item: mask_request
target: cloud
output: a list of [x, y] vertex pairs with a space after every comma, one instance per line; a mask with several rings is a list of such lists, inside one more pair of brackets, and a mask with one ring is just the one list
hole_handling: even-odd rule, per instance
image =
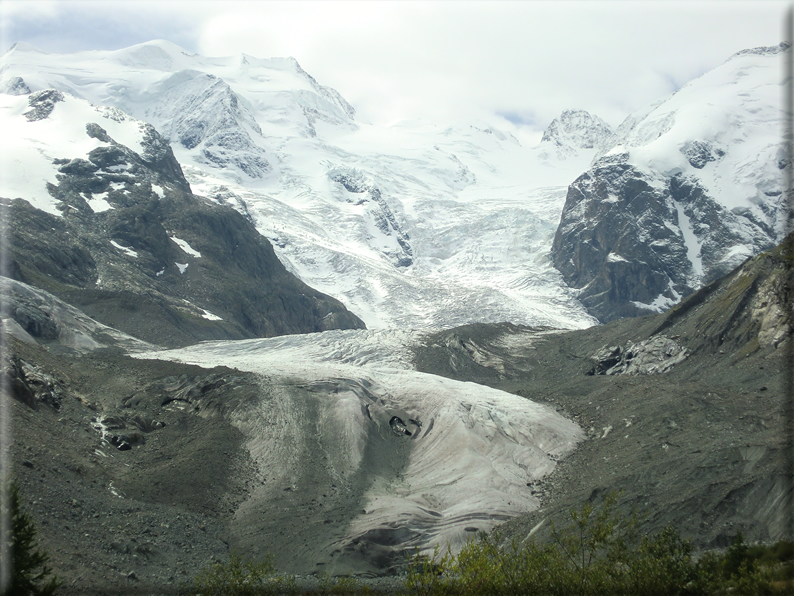
[[145, 0], [134, 2], [105, 1], [99, 2], [35, 1], [4, 0], [0, 5], [0, 52], [5, 50], [16, 41], [24, 41], [46, 52], [65, 53], [90, 50], [114, 50], [159, 38], [168, 39], [188, 49], [195, 48], [195, 32], [199, 27], [196, 16], [179, 9], [179, 4], [186, 7], [186, 3], [153, 2]]
[[[199, 43], [200, 53], [217, 54], [243, 51], [257, 56], [292, 55], [321, 82], [339, 90], [365, 118], [382, 122], [400, 118], [423, 118], [443, 122], [501, 114], [534, 114], [529, 126], [547, 123], [564, 108], [580, 108], [596, 112], [615, 126], [630, 112], [664, 95], [746, 47], [779, 43], [786, 3], [571, 2], [559, 3], [527, 2], [297, 2], [238, 5], [203, 22]], [[507, 119], [522, 125], [522, 119]]]
[[444, 125], [493, 118], [511, 127], [541, 130], [565, 108], [587, 109], [616, 126], [629, 113], [665, 95], [744, 48], [777, 44], [782, 38], [782, 21], [788, 2], [518, 2], [306, 1], [236, 2], [16, 2], [2, 1], [4, 41], [24, 40], [49, 51], [74, 51], [80, 49], [114, 49], [156, 38], [167, 38], [190, 51], [213, 57], [245, 53], [259, 57], [292, 56], [321, 83], [335, 88], [356, 107], [359, 119], [381, 123], [421, 118]]

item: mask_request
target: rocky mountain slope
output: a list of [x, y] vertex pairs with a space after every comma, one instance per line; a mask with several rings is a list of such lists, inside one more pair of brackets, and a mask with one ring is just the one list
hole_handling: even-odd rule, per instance
[[552, 248], [552, 260], [589, 312], [603, 321], [667, 309], [692, 292], [737, 267], [744, 259], [780, 243], [786, 230], [787, 197], [783, 188], [784, 168], [790, 168], [781, 144], [782, 100], [780, 84], [781, 60], [789, 45], [741, 51], [720, 66], [681, 87], [678, 91], [629, 116], [603, 143], [590, 168], [570, 185]]
[[621, 491], [620, 506], [627, 515], [632, 509], [649, 514], [642, 531], [658, 531], [671, 523], [699, 549], [726, 547], [739, 531], [750, 541], [776, 541], [784, 538], [791, 519], [792, 486], [789, 479], [793, 463], [785, 448], [788, 433], [792, 340], [791, 336], [792, 240], [790, 236], [786, 243], [753, 258], [727, 276], [712, 282], [666, 313], [619, 321], [581, 331], [564, 332], [504, 326], [468, 326], [429, 336], [416, 355], [417, 368], [502, 389], [553, 406], [587, 431], [587, 438], [548, 481], [538, 487], [543, 507], [527, 516], [520, 516], [501, 527], [505, 538], [524, 540], [534, 528], [542, 538], [549, 529], [549, 519], [563, 522], [568, 510], [586, 501], [600, 502], [608, 492]]
[[204, 339], [259, 337], [337, 328], [362, 328], [364, 324], [337, 301], [306, 286], [285, 270], [268, 243], [239, 212], [193, 195], [170, 148], [152, 126], [136, 120], [115, 109], [99, 108], [55, 90], [45, 90], [25, 96], [2, 96], [2, 116], [7, 142], [16, 147], [3, 182], [6, 198], [0, 203], [8, 242], [6, 275], [51, 292], [98, 320], [141, 339], [164, 345], [182, 345]]
[[[351, 330], [259, 340], [207, 342], [183, 350], [155, 351], [105, 328], [49, 297], [51, 320], [57, 329], [75, 318], [81, 323], [81, 342], [66, 334], [25, 334], [18, 323], [6, 320], [5, 327], [12, 351], [4, 353], [3, 380], [16, 399], [10, 404], [13, 470], [25, 495], [38, 495], [28, 506], [44, 533], [43, 545], [53, 556], [55, 567], [74, 590], [171, 587], [215, 557], [223, 557], [232, 548], [253, 559], [270, 550], [282, 572], [387, 574], [401, 565], [408, 550], [449, 543], [456, 545], [475, 532], [538, 506], [536, 495], [526, 489], [527, 481], [540, 482], [582, 437], [579, 427], [548, 408], [500, 391], [415, 372], [406, 364], [413, 334]], [[48, 296], [9, 281], [16, 310], [33, 313]], [[122, 354], [119, 348], [137, 352], [134, 359]]]
[[[320, 85], [291, 59], [203, 58], [161, 41], [122, 50], [54, 57], [20, 45], [0, 57], [0, 115], [5, 151], [0, 206], [9, 244], [2, 270], [3, 396], [9, 398], [11, 466], [68, 593], [167, 592], [231, 548], [252, 559], [272, 550], [280, 570], [301, 573], [392, 574], [412, 549], [456, 544], [503, 521], [505, 535], [523, 540], [533, 528], [583, 502], [622, 488], [621, 507], [649, 509], [648, 531], [673, 523], [700, 548], [726, 545], [740, 529], [748, 540], [778, 540], [791, 497], [781, 427], [790, 349], [791, 243], [752, 258], [724, 278], [719, 273], [776, 242], [783, 231], [781, 171], [791, 165], [777, 160], [779, 111], [769, 83], [783, 48], [743, 52], [665, 100], [631, 117], [615, 131], [587, 112], [566, 111], [552, 124], [538, 147], [526, 148], [497, 128], [481, 124], [441, 128], [415, 122], [382, 129], [356, 122], [354, 111], [335, 91]], [[592, 313], [604, 320], [671, 308], [667, 313], [597, 326], [563, 281], [563, 275]], [[335, 299], [313, 290], [286, 270], [351, 303], [373, 331]]]

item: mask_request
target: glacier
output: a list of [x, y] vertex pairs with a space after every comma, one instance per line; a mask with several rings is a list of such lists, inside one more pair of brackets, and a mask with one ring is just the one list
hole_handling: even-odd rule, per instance
[[307, 284], [342, 301], [371, 328], [442, 328], [473, 322], [502, 322], [580, 329], [595, 324], [549, 261], [548, 252], [561, 212], [567, 185], [589, 164], [597, 149], [571, 146], [559, 155], [559, 141], [524, 148], [512, 135], [480, 121], [444, 127], [422, 122], [399, 122], [385, 128], [355, 121], [353, 108], [336, 92], [317, 83], [293, 58], [259, 59], [245, 55], [213, 59], [190, 54], [169, 42], [156, 41], [112, 52], [95, 51], [61, 55], [45, 53], [19, 43], [0, 58], [2, 81], [21, 79], [32, 90], [52, 88], [99, 105], [115, 108], [153, 125], [170, 143], [194, 192], [238, 209], [270, 240], [283, 264]]
[[[205, 342], [179, 350], [136, 352], [133, 357], [165, 359], [211, 368], [219, 363], [263, 376], [263, 397], [228, 414], [246, 438], [247, 447], [266, 482], [241, 505], [232, 524], [242, 547], [257, 548], [257, 531], [284, 486], [296, 493], [294, 499], [308, 501], [313, 494], [333, 490], [357, 492], [356, 475], [367, 474], [366, 487], [358, 498], [362, 508], [324, 543], [315, 547], [318, 556], [341, 565], [352, 558], [360, 568], [362, 543], [367, 545], [368, 556], [396, 562], [407, 549], [460, 548], [473, 531], [488, 531], [500, 522], [540, 507], [539, 499], [527, 486], [535, 486], [554, 469], [555, 463], [584, 439], [584, 431], [551, 408], [521, 397], [473, 383], [466, 383], [413, 371], [410, 347], [421, 338], [421, 332], [396, 330], [337, 331], [254, 340]], [[315, 452], [318, 445], [330, 479], [307, 486], [301, 477], [301, 454]], [[288, 518], [294, 527], [305, 523], [297, 513]], [[393, 428], [396, 417], [401, 425]]]
[[[4, 142], [0, 195], [24, 198], [48, 213], [61, 216], [45, 185], [56, 180], [53, 159], [83, 155], [98, 145], [84, 133], [84, 121], [100, 118], [110, 135], [137, 151], [144, 151], [142, 128], [129, 115], [153, 126], [168, 140], [193, 192], [242, 213], [268, 239], [285, 267], [309, 285], [342, 301], [370, 327], [365, 331], [339, 331], [232, 342], [206, 342], [173, 351], [141, 346], [124, 336], [135, 358], [171, 360], [209, 368], [221, 365], [255, 373], [262, 379], [260, 398], [229, 413], [261, 473], [277, 480], [254, 490], [235, 514], [234, 529], [243, 548], [256, 546], [255, 532], [281, 488], [300, 489], [301, 453], [325, 453], [329, 487], [345, 491], [355, 475], [370, 474], [361, 508], [320, 550], [353, 557], [357, 540], [396, 549], [460, 545], [473, 530], [489, 530], [498, 522], [538, 508], [540, 502], [528, 487], [542, 480], [585, 437], [581, 428], [549, 408], [512, 394], [414, 371], [411, 351], [430, 331], [472, 323], [508, 322], [534, 327], [576, 329], [597, 324], [553, 265], [550, 253], [571, 182], [598, 161], [617, 158], [649, 173], [651, 183], [691, 167], [698, 170], [701, 183], [730, 209], [746, 209], [769, 219], [768, 196], [777, 196], [777, 122], [770, 68], [759, 69], [752, 54], [738, 56], [745, 83], [761, 90], [762, 110], [724, 91], [732, 82], [725, 69], [698, 79], [671, 96], [632, 115], [616, 130], [583, 111], [565, 110], [536, 147], [524, 147], [514, 136], [482, 121], [443, 126], [417, 121], [378, 126], [356, 121], [354, 109], [334, 90], [319, 84], [292, 58], [260, 59], [245, 55], [217, 58], [195, 56], [168, 42], [156, 41], [116, 51], [54, 55], [19, 43], [0, 58], [0, 87], [15, 94], [0, 94], [0, 125], [15, 144], [13, 155]], [[696, 282], [703, 276], [702, 233], [690, 223], [690, 211], [676, 202], [677, 222], [670, 217], [660, 224], [684, 239]], [[60, 90], [64, 100], [53, 118], [31, 123], [20, 120], [29, 104], [22, 91]], [[670, 285], [675, 301], [663, 295], [633, 305], [650, 311], [669, 307], [682, 296]], [[201, 253], [175, 234], [168, 235], [187, 257], [201, 259]], [[616, 250], [605, 254], [606, 261], [622, 266], [630, 255]], [[95, 213], [113, 208], [98, 194], [88, 202]], [[732, 262], [747, 255], [740, 244], [723, 257]], [[703, 105], [719, 100], [718, 126]], [[380, 470], [370, 459], [373, 452], [394, 463]], [[752, 116], [741, 122], [728, 116], [738, 106]], [[46, 142], [28, 132], [31, 125], [46, 129]], [[93, 331], [94, 323], [72, 313], [71, 317]], [[775, 210], [770, 226], [779, 231], [782, 221]], [[120, 253], [136, 257], [130, 248], [114, 243]], [[196, 305], [208, 321], [221, 318]], [[163, 188], [153, 184], [151, 191], [162, 198]], [[174, 263], [185, 274], [189, 263]], [[609, 195], [607, 209], [619, 199]]]

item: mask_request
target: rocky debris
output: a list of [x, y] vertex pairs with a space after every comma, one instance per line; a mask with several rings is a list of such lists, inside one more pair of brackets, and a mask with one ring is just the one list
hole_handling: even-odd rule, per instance
[[60, 409], [64, 396], [64, 392], [60, 382], [39, 367], [4, 351], [0, 374], [2, 378], [0, 386], [9, 388], [13, 397], [34, 410], [38, 409], [40, 404], [45, 404], [56, 410]]
[[62, 92], [52, 89], [46, 89], [30, 94], [28, 101], [32, 109], [24, 113], [28, 121], [32, 122], [46, 119], [53, 111], [56, 103], [65, 101]]
[[[251, 376], [226, 370], [208, 371], [176, 364], [133, 360], [106, 352], [81, 357], [47, 352], [41, 346], [21, 344], [12, 339], [10, 347], [19, 363], [35, 363], [34, 374], [54, 379], [61, 402], [60, 410], [48, 407], [31, 408], [16, 399], [9, 402], [12, 431], [9, 435], [11, 462], [28, 510], [37, 525], [41, 548], [51, 555], [50, 563], [64, 583], [59, 594], [124, 593], [132, 582], [145, 593], [175, 593], [211, 560], [228, 557], [228, 520], [248, 492], [251, 471], [239, 432], [221, 418], [205, 421], [197, 411], [159, 407], [159, 379], [185, 375], [193, 380], [203, 374], [229, 375], [229, 383], [205, 394], [203, 400], [231, 404], [237, 398], [249, 399], [259, 382]], [[91, 427], [98, 419], [108, 424], [107, 438], [130, 439], [136, 434], [146, 435], [146, 441], [124, 450], [102, 442]], [[120, 408], [120, 397], [132, 386], [148, 392], [137, 408]], [[34, 377], [30, 372], [24, 372], [27, 383]], [[140, 426], [153, 428], [148, 435]]]
[[407, 428], [404, 421], [400, 417], [396, 416], [392, 416], [389, 421], [389, 425], [393, 433], [398, 436], [412, 436], [412, 434]]
[[[475, 381], [554, 406], [586, 431], [588, 438], [568, 457], [559, 461], [553, 475], [526, 488], [541, 497], [542, 509], [507, 522], [500, 528], [505, 541], [548, 538], [549, 518], [557, 524], [569, 523], [568, 511], [587, 502], [600, 503], [611, 491], [621, 491], [620, 510], [628, 515], [632, 510], [649, 513], [641, 531], [658, 532], [670, 523], [698, 549], [725, 548], [740, 530], [748, 541], [774, 541], [786, 538], [787, 500], [794, 497], [790, 483], [786, 482], [785, 436], [779, 423], [786, 404], [791, 334], [789, 289], [794, 281], [791, 265], [793, 235], [782, 244], [749, 260], [733, 273], [704, 287], [666, 313], [617, 321], [580, 331], [519, 333], [503, 325], [472, 325], [430, 335], [416, 352], [416, 369], [467, 381]], [[470, 354], [445, 340], [454, 334], [460, 343], [474, 343], [503, 358], [506, 365], [501, 375], [479, 365]]]
[[587, 374], [596, 375], [615, 375], [619, 374], [636, 375], [657, 374], [666, 372], [675, 365], [683, 361], [687, 356], [687, 350], [674, 340], [660, 335], [637, 343], [629, 341], [623, 346], [606, 346], [593, 355], [592, 359], [595, 363], [594, 368]]

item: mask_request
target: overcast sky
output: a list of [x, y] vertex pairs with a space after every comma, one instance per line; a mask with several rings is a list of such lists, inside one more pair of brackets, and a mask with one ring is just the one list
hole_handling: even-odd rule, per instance
[[600, 2], [463, 2], [357, 1], [275, 2], [127, 1], [28, 1], [0, 0], [0, 52], [21, 40], [50, 52], [64, 53], [97, 49], [117, 49], [152, 39], [168, 39], [189, 51], [209, 56], [227, 56], [242, 52], [261, 58], [292, 56], [322, 84], [336, 88], [357, 110], [359, 119], [383, 125], [399, 119], [424, 119], [441, 124], [505, 118], [528, 133], [541, 130], [565, 108], [584, 108], [616, 126], [627, 114], [672, 91], [745, 48], [777, 44], [784, 39], [784, 20], [791, 3], [778, 1]]

